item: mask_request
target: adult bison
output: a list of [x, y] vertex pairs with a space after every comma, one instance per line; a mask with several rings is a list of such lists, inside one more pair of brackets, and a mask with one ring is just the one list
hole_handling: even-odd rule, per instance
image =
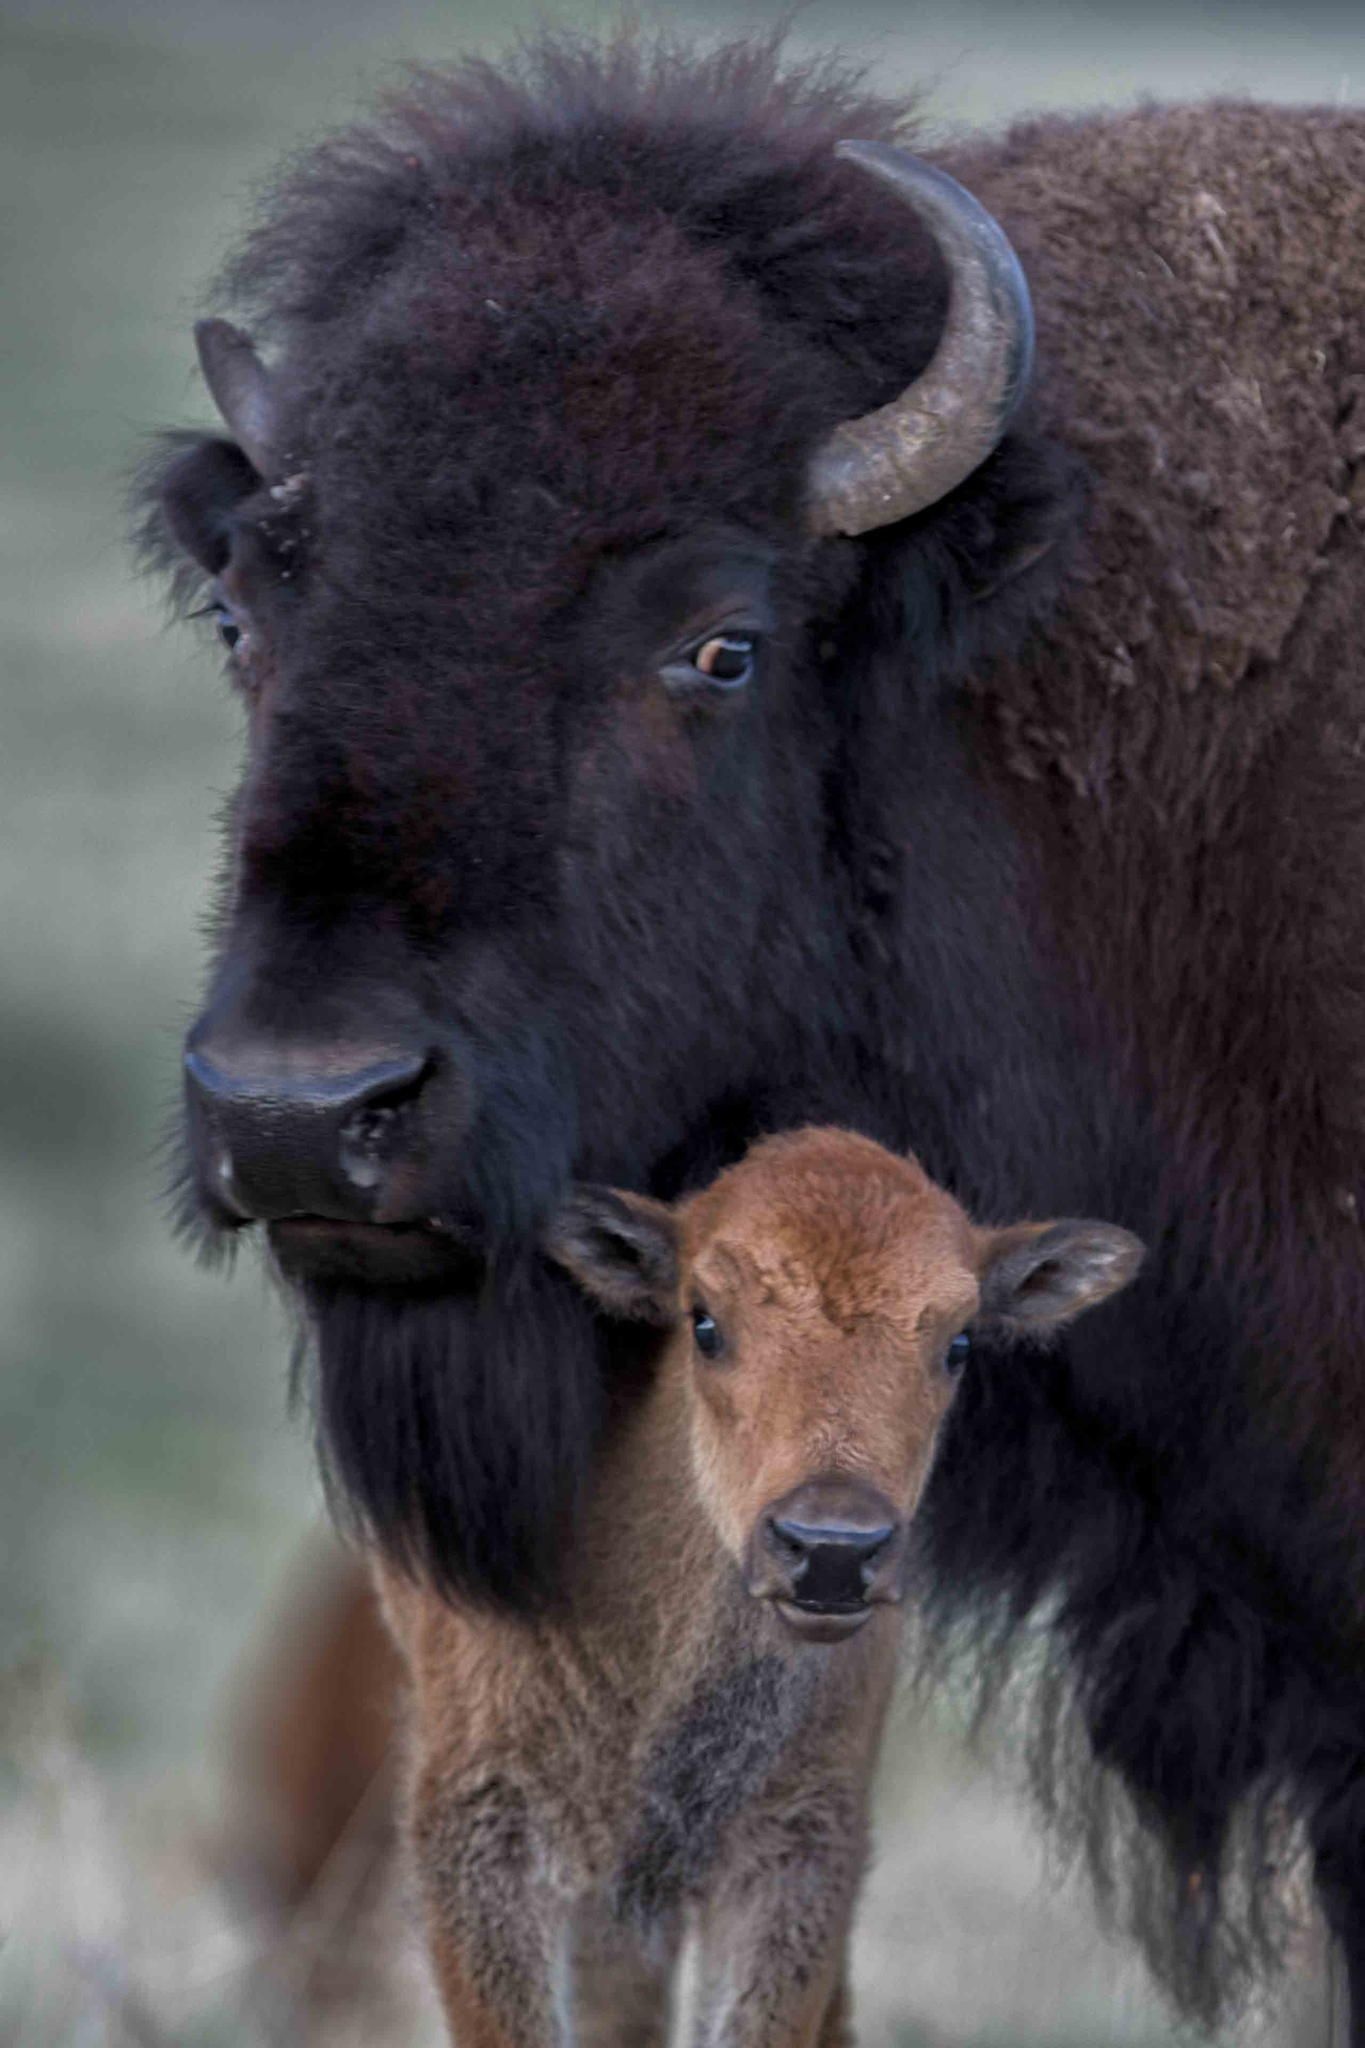
[[213, 1245], [259, 1223], [307, 1315], [329, 1468], [371, 1540], [451, 1594], [527, 1609], [546, 1597], [598, 1444], [650, 1369], [638, 1341], [595, 1325], [535, 1242], [571, 1174], [674, 1195], [768, 1129], [819, 1118], [913, 1149], [979, 1215], [1102, 1213], [1154, 1247], [1145, 1280], [1047, 1356], [976, 1358], [927, 1503], [935, 1617], [990, 1673], [1040, 1611], [1104, 1786], [1121, 1780], [1146, 1831], [1136, 1900], [1178, 1994], [1211, 2014], [1266, 1925], [1267, 1877], [1304, 1830], [1355, 1987], [1354, 2043], [1365, 2043], [1365, 1268], [1358, 1211], [1365, 1048], [1365, 703], [1360, 695], [1365, 425], [1365, 119], [1232, 105], [1030, 125], [950, 159], [1020, 250], [1038, 307], [1037, 378], [999, 439], [1028, 355], [1027, 301], [1007, 246], [965, 198], [902, 158], [907, 116], [830, 69], [784, 68], [767, 45], [692, 56], [627, 40], [596, 49], [549, 40], [510, 66], [439, 73], [288, 173], [227, 280], [274, 355], [218, 321], [201, 329], [201, 359], [232, 436], [174, 443], [153, 478], [153, 531], [216, 613], [250, 725], [213, 980], [187, 1049], [185, 1217]]

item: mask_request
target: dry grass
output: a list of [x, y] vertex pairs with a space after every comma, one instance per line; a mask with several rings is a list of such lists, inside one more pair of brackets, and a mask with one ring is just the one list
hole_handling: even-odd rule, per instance
[[[285, 1924], [233, 1885], [219, 1850], [224, 1789], [204, 1771], [153, 1784], [101, 1767], [79, 1741], [55, 1679], [35, 1671], [4, 1691], [5, 1748], [13, 1755], [10, 1794], [0, 1814], [0, 2035], [9, 2048], [379, 2048], [440, 2048], [442, 2038], [401, 1881], [374, 1879], [363, 1814], [305, 1906]], [[1097, 1935], [1084, 1891], [1049, 1868], [1033, 1827], [998, 1777], [968, 1756], [947, 1718], [904, 1713], [894, 1724], [880, 1791], [879, 1855], [859, 1922], [856, 1977], [861, 2037], [872, 2048], [1154, 2048], [1177, 2039], [1133, 1956]], [[1278, 2017], [1238, 2033], [1239, 2048], [1331, 2048], [1323, 1954], [1315, 1934], [1307, 1940]]]
[[344, 1841], [305, 1908], [285, 1924], [235, 1886], [218, 1850], [217, 1801], [205, 1777], [150, 1787], [100, 1768], [77, 1742], [58, 1689], [50, 1680], [34, 1676], [11, 1686], [5, 1703], [16, 1763], [14, 1791], [0, 1818], [0, 2038], [11, 2048], [265, 2048], [437, 2048], [441, 2038], [421, 1959], [393, 1883], [374, 1898], [369, 1854]]

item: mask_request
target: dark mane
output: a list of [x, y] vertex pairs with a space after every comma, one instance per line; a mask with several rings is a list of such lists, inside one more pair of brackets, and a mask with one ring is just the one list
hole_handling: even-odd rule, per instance
[[689, 238], [714, 246], [733, 275], [764, 294], [783, 320], [851, 369], [864, 403], [889, 398], [942, 308], [923, 306], [921, 280], [906, 269], [904, 220], [884, 213], [879, 233], [833, 169], [832, 144], [844, 137], [911, 142], [917, 104], [868, 92], [861, 71], [827, 56], [799, 63], [784, 55], [781, 35], [725, 43], [708, 53], [665, 35], [626, 31], [605, 42], [563, 34], [542, 34], [496, 65], [478, 58], [414, 73], [411, 83], [385, 100], [380, 117], [338, 134], [293, 163], [267, 198], [253, 232], [222, 274], [219, 293], [247, 312], [265, 336], [281, 341], [342, 326], [399, 274], [414, 247], [441, 268], [452, 236], [458, 265], [493, 253], [473, 242], [460, 250], [461, 224], [487, 218], [563, 221], [577, 192], [639, 216], [673, 220]]
[[402, 1569], [427, 1579], [456, 1601], [488, 1602], [531, 1613], [555, 1597], [602, 1420], [602, 1335], [576, 1288], [535, 1256], [505, 1261], [469, 1294], [398, 1300], [338, 1287], [315, 1292], [298, 1367], [314, 1415], [329, 1498], [339, 1521], [376, 1544]]

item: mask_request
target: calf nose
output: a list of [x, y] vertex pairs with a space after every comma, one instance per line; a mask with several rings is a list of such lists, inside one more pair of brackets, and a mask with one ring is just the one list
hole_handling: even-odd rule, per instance
[[808, 1614], [866, 1614], [872, 1604], [897, 1601], [905, 1537], [905, 1522], [887, 1497], [867, 1482], [833, 1474], [809, 1479], [769, 1506], [750, 1542], [749, 1590], [758, 1596], [776, 1599], [789, 1618], [792, 1607]]
[[895, 1535], [894, 1523], [886, 1522], [869, 1529], [844, 1527], [836, 1523], [812, 1524], [785, 1517], [773, 1517], [770, 1523], [773, 1541], [780, 1557], [784, 1552], [792, 1568], [791, 1597], [809, 1606], [837, 1608], [862, 1604], [868, 1596], [877, 1563]]
[[404, 1221], [417, 1212], [417, 1172], [424, 1158], [421, 1102], [434, 1068], [427, 1050], [301, 1044], [232, 1046], [194, 1035], [187, 1046], [184, 1063], [188, 1104], [196, 1152], [212, 1193], [225, 1209], [245, 1222], [308, 1214], [348, 1221]]

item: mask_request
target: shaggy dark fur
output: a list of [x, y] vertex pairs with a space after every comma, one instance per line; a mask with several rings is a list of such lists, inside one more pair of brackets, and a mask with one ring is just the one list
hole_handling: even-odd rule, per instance
[[477, 1589], [525, 1606], [536, 1604], [568, 1539], [591, 1464], [581, 1449], [597, 1438], [602, 1381], [598, 1335], [578, 1293], [541, 1260], [505, 1258], [476, 1292], [416, 1298], [319, 1284], [308, 1303], [318, 1356], [326, 1365], [317, 1391], [318, 1417], [336, 1507], [344, 1520], [353, 1506], [400, 1560], [416, 1569], [440, 1559], [457, 1590]]
[[[980, 1357], [956, 1410], [928, 1505], [935, 1613], [992, 1678], [1023, 1621], [1051, 1607], [1057, 1663], [1039, 1751], [1097, 1822], [1105, 1797], [1062, 1758], [1072, 1694], [1093, 1755], [1117, 1771], [1161, 1856], [1140, 1869], [1138, 1913], [1179, 1995], [1207, 2018], [1268, 1932], [1266, 1875], [1300, 1823], [1357, 1973], [1365, 1957], [1365, 1430], [1358, 1391], [1365, 1274], [1357, 1210], [1365, 1033], [1365, 860], [1359, 648], [1365, 315], [1365, 122], [1234, 106], [1028, 126], [951, 164], [1012, 229], [1038, 300], [1041, 374], [1032, 413], [950, 501], [858, 544], [802, 538], [802, 466], [829, 424], [887, 399], [927, 357], [943, 310], [937, 264], [897, 203], [832, 158], [834, 139], [902, 134], [906, 117], [829, 70], [783, 70], [762, 44], [711, 55], [548, 42], [505, 71], [473, 65], [423, 80], [376, 125], [323, 147], [288, 175], [228, 281], [278, 360], [302, 502], [272, 500], [221, 441], [174, 448], [155, 487], [154, 531], [234, 582], [257, 645], [251, 770], [233, 820], [236, 869], [209, 1010], [246, 1002], [256, 1023], [364, 1017], [398, 987], [456, 1046], [473, 1110], [432, 1205], [466, 1219], [490, 1258], [470, 1292], [410, 1301], [314, 1291], [323, 1420], [334, 1468], [377, 1538], [457, 1591], [522, 1601], [546, 1580], [599, 1426], [592, 1337], [524, 1252], [569, 1172], [673, 1193], [773, 1126], [828, 1119], [913, 1148], [979, 1214], [1096, 1213], [1133, 1227], [1155, 1251], [1144, 1281], [1049, 1357]], [[679, 707], [654, 671], [722, 584], [768, 627], [760, 673], [739, 702]]]

